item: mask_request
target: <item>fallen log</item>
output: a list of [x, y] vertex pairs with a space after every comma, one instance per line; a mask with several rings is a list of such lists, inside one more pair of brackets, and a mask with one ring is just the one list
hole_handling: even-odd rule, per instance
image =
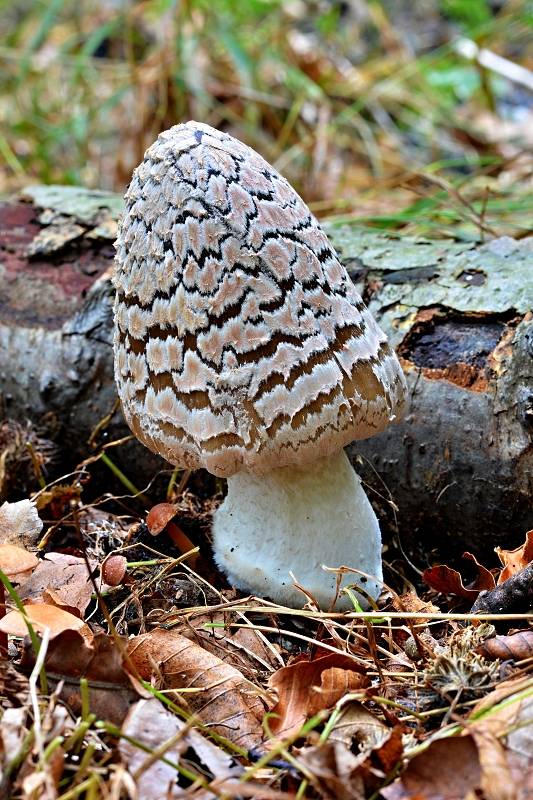
[[[533, 239], [516, 241], [506, 237], [480, 245], [469, 242], [417, 240], [347, 225], [325, 226], [358, 288], [400, 354], [410, 387], [410, 408], [404, 421], [369, 441], [355, 443], [348, 449], [382, 517], [396, 528], [411, 555], [420, 548], [418, 564], [425, 566], [429, 552], [487, 551], [487, 543], [519, 541], [533, 524]], [[36, 186], [0, 206], [0, 394], [5, 418], [38, 422], [58, 442], [69, 465], [91, 454], [87, 441], [100, 422], [111, 414], [104, 431], [109, 441], [127, 434], [116, 400], [112, 366], [112, 288], [110, 282], [114, 240], [121, 199], [116, 195], [77, 188]], [[135, 442], [114, 451], [113, 459], [139, 484], [145, 484], [158, 468], [169, 468]]]

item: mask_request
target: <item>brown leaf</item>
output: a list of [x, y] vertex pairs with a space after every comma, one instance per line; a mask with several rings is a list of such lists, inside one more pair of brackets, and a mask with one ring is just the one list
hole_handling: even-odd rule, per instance
[[299, 753], [299, 759], [307, 768], [311, 774], [313, 783], [324, 800], [365, 800], [366, 796], [363, 777], [359, 772], [360, 761], [349, 749], [339, 742], [325, 742], [315, 747], [307, 748]]
[[18, 582], [30, 575], [40, 562], [35, 555], [20, 547], [10, 544], [2, 544], [0, 547], [0, 568], [7, 576], [11, 580]]
[[87, 567], [84, 560], [70, 555], [59, 553], [49, 553], [39, 564], [31, 576], [19, 590], [19, 595], [22, 601], [36, 603], [45, 602], [70, 611], [78, 616], [82, 616], [90, 602], [93, 590], [87, 571]]
[[477, 649], [480, 654], [490, 659], [512, 660], [517, 661], [533, 657], [533, 629], [529, 629], [504, 636], [496, 636], [490, 639], [485, 640]]
[[254, 681], [257, 677], [259, 671], [276, 669], [283, 661], [276, 657], [277, 651], [260, 631], [245, 627], [234, 630], [229, 627], [202, 627], [226, 623], [226, 618], [223, 611], [195, 615], [188, 623], [175, 628], [176, 632], [193, 641], [209, 652], [238, 669], [247, 679]]
[[390, 729], [370, 711], [358, 702], [350, 702], [345, 706], [332, 729], [328, 740], [333, 742], [337, 741], [341, 742], [353, 752], [355, 744], [362, 751], [368, 751], [381, 745], [390, 734]]
[[184, 637], [170, 630], [155, 629], [149, 633], [134, 638], [128, 644], [128, 656], [142, 678], [148, 680], [159, 673], [164, 688], [197, 690], [183, 694], [189, 709], [221, 735], [248, 749], [258, 746], [263, 737], [261, 721], [265, 710], [257, 688], [243, 677], [239, 671]]
[[310, 686], [307, 711], [308, 716], [313, 716], [321, 710], [333, 707], [341, 698], [350, 693], [358, 690], [369, 685], [366, 677], [352, 670], [335, 667], [331, 667], [322, 671], [320, 675], [320, 686]]
[[[44, 604], [23, 605], [25, 613], [35, 630], [39, 633], [43, 633], [45, 629], [49, 630], [51, 639], [66, 630], [78, 630], [85, 640], [91, 641], [93, 637], [91, 630], [81, 619], [55, 606]], [[14, 636], [23, 637], [28, 635], [28, 629], [23, 615], [17, 610], [11, 610], [0, 622], [0, 631]]]
[[[505, 698], [505, 702], [501, 702], [503, 687], [499, 687], [475, 707], [471, 715], [475, 719], [469, 723], [469, 730], [478, 747], [482, 773], [482, 783], [483, 795], [486, 800], [529, 800], [533, 795], [533, 699], [531, 695], [531, 677], [524, 679], [506, 682], [512, 691]], [[479, 718], [480, 707], [486, 712]]]
[[[81, 698], [79, 682], [80, 678], [86, 678], [88, 682], [90, 711], [99, 717], [120, 726], [131, 705], [139, 696], [132, 686], [130, 675], [122, 666], [122, 654], [113, 637], [103, 633], [97, 633], [91, 641], [86, 640], [77, 630], [65, 630], [50, 641], [46, 655], [45, 666], [48, 677], [52, 684], [62, 681], [63, 686], [60, 697], [76, 717], [81, 713]], [[29, 644], [23, 651], [22, 666], [31, 670], [35, 662], [35, 653]]]
[[399, 780], [391, 786], [380, 791], [387, 800], [459, 800], [481, 796], [486, 800], [529, 800], [533, 795], [533, 699], [531, 695], [532, 678], [528, 676], [504, 682], [474, 706], [468, 721], [468, 733], [432, 742], [426, 750], [412, 759]]
[[55, 484], [48, 489], [39, 493], [36, 502], [38, 510], [46, 510], [46, 517], [54, 519], [59, 519], [65, 514], [72, 502], [78, 500], [82, 490], [81, 483], [75, 482], [72, 484]]
[[[131, 740], [121, 739], [118, 747], [122, 759], [135, 781], [139, 798], [143, 800], [158, 800], [183, 796], [183, 788], [178, 785], [179, 773], [175, 766], [164, 762], [161, 757], [177, 765], [182, 761], [182, 755], [188, 750], [193, 750], [200, 762], [206, 766], [214, 777], [225, 779], [242, 771], [232, 766], [232, 758], [193, 728], [188, 728], [186, 724], [164, 707], [158, 700], [152, 698], [138, 701], [130, 710], [122, 726], [122, 733]], [[150, 752], [166, 748], [156, 760], [150, 758]], [[148, 752], [135, 745], [135, 741], [147, 748]], [[188, 769], [194, 769], [194, 765], [189, 764]], [[205, 776], [198, 770], [199, 777]], [[168, 748], [164, 747], [168, 741]]]
[[302, 749], [298, 759], [305, 764], [312, 776], [312, 781], [322, 797], [334, 800], [365, 800], [383, 783], [382, 777], [396, 767], [402, 756], [402, 729], [398, 727], [391, 730], [386, 730], [379, 745], [372, 747], [368, 747], [356, 755], [342, 742], [333, 740], [322, 743], [315, 747]]
[[526, 535], [526, 539], [523, 545], [513, 550], [505, 550], [496, 546], [495, 551], [498, 555], [503, 566], [503, 568], [498, 578], [498, 584], [502, 583], [510, 577], [525, 568], [533, 559], [533, 530], [529, 530]]
[[[436, 605], [430, 602], [426, 602], [421, 599], [414, 590], [410, 590], [399, 596], [394, 596], [392, 600], [392, 604], [395, 610], [400, 612], [404, 611], [408, 613], [437, 613], [441, 610]], [[417, 619], [417, 623], [424, 624], [430, 620]]]
[[470, 585], [465, 586], [459, 572], [445, 565], [439, 565], [426, 569], [423, 574], [423, 578], [426, 584], [435, 590], [441, 593], [446, 594], [456, 595], [465, 599], [472, 600], [476, 598], [480, 591], [493, 589], [495, 585], [494, 577], [491, 572], [481, 565], [471, 553], [465, 552], [462, 557], [475, 563], [478, 573], [476, 578]]
[[381, 794], [388, 800], [464, 800], [475, 797], [474, 792], [479, 791], [481, 783], [481, 768], [478, 749], [472, 736], [466, 735], [436, 740], [431, 743], [426, 750], [412, 758], [400, 778], [388, 787], [381, 789]]
[[[313, 660], [300, 660], [276, 671], [269, 679], [269, 687], [277, 692], [278, 700], [272, 711], [273, 715], [270, 724], [271, 732], [282, 739], [297, 733], [306, 719], [319, 709], [332, 707], [349, 685], [351, 691], [367, 687], [370, 683], [359, 663], [349, 656], [333, 653]], [[322, 685], [322, 674], [333, 669], [326, 678], [327, 683]], [[351, 675], [343, 675], [350, 671]]]

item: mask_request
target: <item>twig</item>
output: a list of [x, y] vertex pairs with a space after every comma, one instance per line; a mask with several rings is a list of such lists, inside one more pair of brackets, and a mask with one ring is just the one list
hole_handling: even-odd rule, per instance
[[523, 569], [493, 589], [481, 591], [471, 609], [471, 613], [485, 613], [501, 614], [515, 610], [530, 610], [533, 606], [533, 561]]
[[533, 92], [533, 72], [485, 48], [480, 48], [473, 40], [462, 38], [456, 42], [455, 47], [456, 52], [468, 60], [476, 62], [478, 65], [528, 89]]

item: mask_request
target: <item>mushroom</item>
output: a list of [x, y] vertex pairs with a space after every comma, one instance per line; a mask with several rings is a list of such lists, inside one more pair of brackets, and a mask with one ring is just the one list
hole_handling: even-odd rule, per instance
[[[115, 374], [125, 419], [140, 441], [176, 466], [205, 469], [228, 480], [228, 495], [213, 517], [214, 557], [234, 585], [291, 606], [300, 606], [306, 597], [294, 586], [291, 574], [323, 608], [336, 601], [337, 575], [321, 568], [346, 565], [360, 572], [343, 575], [342, 585], [357, 584], [360, 600], [378, 597], [382, 586], [381, 539], [377, 518], [342, 447], [353, 441], [377, 434], [402, 413], [406, 383], [396, 355], [357, 292], [314, 216], [287, 181], [253, 150], [227, 134], [200, 123], [186, 122], [161, 134], [132, 175], [116, 245]], [[348, 596], [337, 597], [338, 608], [351, 607]]]

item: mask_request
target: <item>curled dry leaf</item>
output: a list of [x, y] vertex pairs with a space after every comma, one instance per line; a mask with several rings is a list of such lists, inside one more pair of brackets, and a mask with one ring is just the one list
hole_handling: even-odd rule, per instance
[[332, 707], [344, 694], [366, 688], [370, 683], [358, 661], [346, 655], [333, 653], [310, 660], [300, 660], [276, 671], [269, 679], [269, 687], [277, 692], [278, 700], [272, 711], [273, 715], [269, 725], [272, 733], [282, 739], [296, 734], [308, 717], [314, 714], [320, 709]]
[[476, 598], [480, 591], [493, 589], [495, 585], [495, 579], [491, 572], [481, 565], [472, 553], [465, 552], [462, 557], [473, 562], [477, 569], [477, 576], [473, 582], [467, 586], [464, 585], [463, 580], [459, 572], [445, 565], [439, 565], [426, 569], [423, 574], [423, 578], [426, 584], [435, 590], [443, 594], [451, 594], [472, 601]]
[[18, 582], [31, 574], [32, 570], [36, 568], [39, 563], [38, 559], [35, 555], [20, 547], [10, 544], [4, 544], [0, 546], [0, 568], [7, 576], [10, 580]]
[[[78, 630], [83, 638], [91, 641], [93, 637], [91, 630], [81, 619], [55, 606], [44, 604], [23, 605], [25, 614], [35, 630], [42, 634], [45, 629], [49, 630], [51, 639], [66, 630]], [[23, 637], [28, 634], [28, 627], [22, 614], [17, 610], [11, 610], [0, 622], [0, 631], [14, 636]]]
[[309, 696], [307, 712], [309, 716], [313, 716], [321, 710], [333, 707], [342, 697], [366, 687], [369, 683], [366, 677], [352, 670], [338, 667], [330, 667], [322, 671], [320, 675], [320, 685], [313, 685], [309, 687]]
[[399, 779], [389, 786], [380, 790], [381, 794], [388, 800], [463, 800], [475, 797], [481, 786], [481, 768], [478, 749], [472, 736], [466, 735], [437, 740], [432, 742], [427, 749], [410, 760], [407, 767]]
[[149, 633], [136, 637], [129, 642], [127, 650], [129, 660], [143, 679], [148, 681], [155, 675], [160, 675], [163, 688], [194, 690], [183, 693], [181, 697], [192, 712], [219, 734], [244, 748], [250, 749], [257, 746], [263, 739], [261, 721], [266, 709], [259, 697], [260, 690], [244, 678], [239, 671], [184, 637], [170, 630], [155, 629]]
[[17, 544], [26, 547], [34, 547], [43, 528], [43, 523], [39, 516], [34, 503], [29, 498], [14, 503], [4, 502], [0, 509], [0, 544]]
[[[157, 699], [141, 699], [130, 709], [122, 727], [122, 733], [129, 738], [120, 740], [119, 749], [122, 760], [136, 782], [138, 796], [144, 800], [159, 800], [163, 797], [169, 799], [183, 796], [183, 786], [180, 786], [180, 774], [178, 768], [184, 753], [188, 750], [187, 768], [198, 773], [199, 778], [205, 778], [204, 772], [206, 766], [213, 777], [224, 779], [240, 773], [239, 768], [233, 765], [232, 758], [193, 728], [189, 727], [182, 721], [163, 706]], [[202, 772], [194, 769], [194, 753], [203, 766]], [[150, 754], [158, 750], [160, 757], [153, 760]]]
[[506, 636], [496, 636], [483, 642], [477, 649], [480, 654], [490, 659], [495, 659], [519, 661], [533, 657], [533, 629], [523, 630]]
[[529, 530], [526, 535], [526, 539], [523, 545], [513, 550], [505, 550], [496, 546], [495, 551], [498, 555], [503, 566], [503, 568], [498, 578], [498, 584], [501, 584], [513, 575], [519, 572], [526, 567], [529, 563], [533, 561], [533, 530]]
[[51, 605], [55, 605], [78, 616], [82, 616], [90, 602], [93, 590], [84, 559], [61, 553], [48, 553], [19, 591], [20, 599], [26, 602], [39, 603], [43, 602]]

